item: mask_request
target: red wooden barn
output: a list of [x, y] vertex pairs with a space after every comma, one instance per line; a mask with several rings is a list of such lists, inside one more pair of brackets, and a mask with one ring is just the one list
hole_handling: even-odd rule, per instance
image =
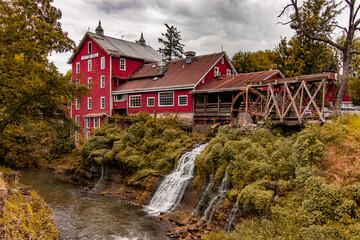
[[155, 112], [159, 114], [166, 113], [179, 114], [180, 118], [185, 123], [191, 125], [192, 121], [194, 104], [191, 91], [200, 86], [222, 75], [231, 75], [236, 72], [227, 55], [223, 52], [199, 56], [195, 56], [195, 52], [186, 52], [186, 59], [175, 60], [167, 62], [162, 60], [162, 56], [152, 48], [146, 45], [143, 35], [136, 43], [105, 36], [100, 21], [95, 33], [87, 32], [79, 44], [78, 49], [67, 62], [72, 65], [73, 78], [76, 83], [92, 83], [90, 95], [71, 104], [70, 115], [83, 129], [86, 138], [90, 136], [94, 128], [100, 127], [106, 116], [112, 116], [116, 114], [136, 114], [140, 111], [145, 111], [151, 114]]

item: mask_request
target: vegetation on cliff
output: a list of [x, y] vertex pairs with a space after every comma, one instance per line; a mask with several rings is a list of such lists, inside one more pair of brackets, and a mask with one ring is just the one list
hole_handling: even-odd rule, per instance
[[0, 205], [1, 209], [0, 216], [0, 239], [58, 239], [59, 233], [56, 227], [54, 218], [49, 208], [41, 197], [33, 190], [29, 187], [24, 186], [18, 183], [19, 173], [0, 167]]
[[97, 133], [81, 146], [82, 163], [76, 174], [80, 175], [89, 169], [92, 165], [110, 164], [116, 166], [122, 176], [127, 178], [127, 183], [130, 184], [139, 180], [153, 173], [166, 173], [171, 170], [176, 162], [183, 153], [199, 139], [191, 134], [181, 129], [180, 125], [175, 117], [167, 116], [153, 118], [149, 115], [145, 113], [140, 113], [133, 119], [130, 127], [125, 131], [116, 126], [116, 124], [109, 124], [102, 127]]
[[360, 210], [359, 191], [360, 163], [359, 159], [360, 127], [360, 117], [354, 116], [344, 116], [323, 126], [317, 125], [308, 126], [300, 132], [287, 136], [265, 130], [256, 130], [245, 136], [240, 130], [227, 127], [221, 128], [217, 136], [211, 140], [207, 149], [196, 159], [197, 169], [197, 182], [209, 174], [215, 173], [215, 178], [218, 183], [227, 170], [232, 187], [227, 196], [234, 201], [239, 201], [244, 211], [248, 213], [250, 217], [238, 224], [238, 228], [229, 234], [223, 233], [212, 234], [203, 238], [208, 239], [352, 239], [356, 239], [360, 234]]

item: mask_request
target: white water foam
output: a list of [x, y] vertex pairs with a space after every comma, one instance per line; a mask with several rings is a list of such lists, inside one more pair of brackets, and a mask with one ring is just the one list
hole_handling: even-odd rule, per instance
[[201, 145], [196, 145], [193, 149], [182, 155], [178, 162], [178, 166], [174, 171], [167, 175], [161, 183], [151, 200], [149, 204], [145, 209], [151, 215], [158, 215], [162, 212], [167, 212], [173, 210], [181, 200], [183, 196], [190, 181], [193, 177], [195, 165], [194, 161], [196, 156], [200, 154], [205, 148], [208, 144], [199, 144]]

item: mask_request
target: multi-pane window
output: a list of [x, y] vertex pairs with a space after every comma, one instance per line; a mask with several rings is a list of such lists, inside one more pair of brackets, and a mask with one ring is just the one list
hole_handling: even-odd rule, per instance
[[187, 106], [188, 104], [188, 96], [186, 95], [182, 95], [178, 97], [178, 105], [181, 106]]
[[76, 65], [76, 73], [80, 73], [80, 62], [77, 62]]
[[92, 60], [88, 60], [88, 72], [91, 72], [92, 70]]
[[101, 101], [101, 106], [100, 104], [101, 109], [105, 109], [105, 97], [101, 97], [100, 101], [101, 99], [100, 103]]
[[80, 79], [78, 77], [75, 81], [76, 84], [80, 84]]
[[86, 131], [86, 139], [89, 139], [91, 135], [90, 131]]
[[76, 108], [74, 109], [79, 110], [80, 108], [80, 103], [79, 99], [76, 99], [75, 105], [76, 103]]
[[153, 97], [148, 97], [147, 100], [147, 107], [154, 107], [155, 105], [155, 98]]
[[227, 75], [231, 75], [231, 70], [229, 69], [227, 69]]
[[98, 128], [98, 119], [96, 116], [94, 119], [94, 128]]
[[122, 58], [120, 58], [120, 70], [126, 70], [126, 59]]
[[124, 94], [120, 94], [118, 95], [114, 95], [114, 101], [116, 102], [125, 101], [125, 95]]
[[88, 105], [88, 109], [92, 109], [92, 98], [90, 97], [86, 100], [89, 100], [87, 101]]
[[214, 75], [215, 77], [220, 76], [219, 67], [215, 67], [214, 70]]
[[101, 57], [101, 69], [105, 69], [105, 57]]
[[90, 85], [92, 82], [92, 78], [90, 77], [88, 77], [88, 88], [91, 89], [91, 85]]
[[92, 41], [88, 42], [88, 53], [92, 53], [92, 42], [90, 42]]
[[86, 120], [86, 128], [89, 129], [90, 129], [90, 118], [85, 118]]
[[221, 62], [221, 64], [224, 64], [224, 57], [222, 57]]
[[79, 115], [76, 115], [75, 118], [75, 123], [79, 123]]
[[141, 107], [141, 95], [133, 95], [135, 96], [131, 96], [129, 97], [130, 107]]
[[101, 88], [105, 88], [105, 76], [104, 75], [100, 77], [101, 82], [100, 80], [100, 82]]
[[174, 92], [160, 92], [159, 95], [159, 106], [174, 106]]

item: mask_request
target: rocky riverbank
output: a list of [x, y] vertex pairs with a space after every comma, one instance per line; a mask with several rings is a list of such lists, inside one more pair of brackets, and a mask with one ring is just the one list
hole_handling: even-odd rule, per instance
[[0, 235], [0, 239], [59, 239], [59, 232], [56, 227], [54, 218], [49, 208], [41, 197], [30, 187], [19, 184], [20, 173], [4, 168], [0, 168]]

